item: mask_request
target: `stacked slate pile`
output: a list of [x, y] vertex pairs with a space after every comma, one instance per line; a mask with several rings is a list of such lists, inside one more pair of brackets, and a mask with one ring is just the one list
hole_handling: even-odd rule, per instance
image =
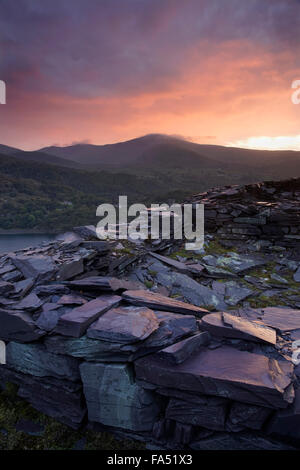
[[[51, 243], [0, 256], [0, 340], [6, 343], [6, 364], [0, 366], [0, 387], [5, 388], [8, 382], [18, 385], [18, 394], [38, 410], [75, 429], [87, 426], [146, 441], [149, 445], [167, 449], [285, 449], [300, 447], [300, 396], [296, 341], [300, 339], [300, 301], [298, 293], [300, 278], [300, 259], [295, 246], [283, 246], [284, 238], [263, 250], [250, 235], [244, 243], [244, 250], [212, 252], [224, 239], [214, 232], [207, 235], [204, 250], [195, 253], [149, 243], [126, 246], [116, 241], [97, 241], [94, 227], [78, 227]], [[249, 193], [249, 206], [258, 199], [259, 187], [254, 191], [255, 198], [248, 186], [237, 191]], [[224, 210], [234, 203], [222, 197]], [[266, 182], [262, 187], [262, 195], [269, 186]], [[291, 185], [290, 191], [295, 198], [296, 193]]]

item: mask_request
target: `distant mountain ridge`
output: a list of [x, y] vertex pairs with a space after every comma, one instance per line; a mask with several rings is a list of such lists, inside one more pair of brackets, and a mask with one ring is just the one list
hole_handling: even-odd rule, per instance
[[27, 161], [35, 161], [59, 166], [90, 170], [113, 169], [133, 171], [144, 171], [180, 170], [184, 171], [194, 169], [198, 171], [210, 170], [229, 171], [247, 174], [249, 170], [255, 173], [257, 177], [284, 178], [295, 176], [300, 176], [300, 151], [277, 151], [255, 150], [194, 143], [177, 137], [160, 134], [150, 134], [131, 140], [107, 145], [77, 144], [64, 147], [52, 146], [43, 148], [35, 151], [27, 152], [6, 146], [0, 146], [0, 153]]
[[135, 165], [149, 167], [154, 166], [173, 167], [174, 163], [179, 167], [183, 167], [187, 164], [192, 165], [196, 168], [202, 167], [209, 168], [227, 168], [231, 165], [236, 165], [240, 168], [256, 167], [267, 168], [270, 164], [283, 166], [292, 164], [293, 170], [300, 171], [300, 151], [278, 151], [256, 150], [216, 145], [197, 144], [180, 138], [161, 134], [150, 134], [145, 136], [119, 143], [103, 145], [81, 144], [64, 147], [48, 147], [40, 149], [41, 152], [61, 158], [90, 166], [99, 167], [105, 165], [123, 167]]

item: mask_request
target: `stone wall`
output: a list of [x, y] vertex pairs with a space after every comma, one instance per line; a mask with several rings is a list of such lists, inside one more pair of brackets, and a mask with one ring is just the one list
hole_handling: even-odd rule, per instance
[[216, 232], [222, 239], [237, 240], [246, 240], [250, 237], [265, 241], [266, 245], [278, 243], [282, 246], [295, 246], [299, 248], [300, 244], [300, 177], [293, 180], [285, 181], [260, 183], [243, 186], [232, 186], [213, 190], [196, 195], [188, 202], [205, 204], [205, 231]]

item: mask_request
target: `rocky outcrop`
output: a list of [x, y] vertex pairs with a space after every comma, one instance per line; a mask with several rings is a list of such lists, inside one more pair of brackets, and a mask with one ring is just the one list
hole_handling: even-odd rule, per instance
[[18, 394], [39, 410], [76, 429], [86, 425], [141, 439], [162, 448], [209, 449], [284, 449], [300, 446], [299, 373], [295, 363], [293, 341], [300, 339], [300, 303], [298, 277], [300, 255], [297, 251], [298, 212], [300, 197], [299, 181], [287, 183], [268, 183], [212, 191], [194, 197], [193, 202], [205, 202], [211, 231], [207, 234], [204, 249], [196, 252], [186, 251], [177, 242], [127, 243], [97, 241], [93, 227], [79, 227], [50, 244], [0, 256], [0, 339], [6, 343], [7, 364], [0, 366], [0, 387], [11, 381], [18, 386]]

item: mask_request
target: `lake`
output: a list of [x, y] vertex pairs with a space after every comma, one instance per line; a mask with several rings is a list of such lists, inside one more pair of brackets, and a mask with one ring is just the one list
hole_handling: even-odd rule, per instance
[[54, 240], [56, 236], [55, 234], [0, 234], [0, 254], [25, 248], [30, 247], [34, 247], [44, 242], [48, 242]]

